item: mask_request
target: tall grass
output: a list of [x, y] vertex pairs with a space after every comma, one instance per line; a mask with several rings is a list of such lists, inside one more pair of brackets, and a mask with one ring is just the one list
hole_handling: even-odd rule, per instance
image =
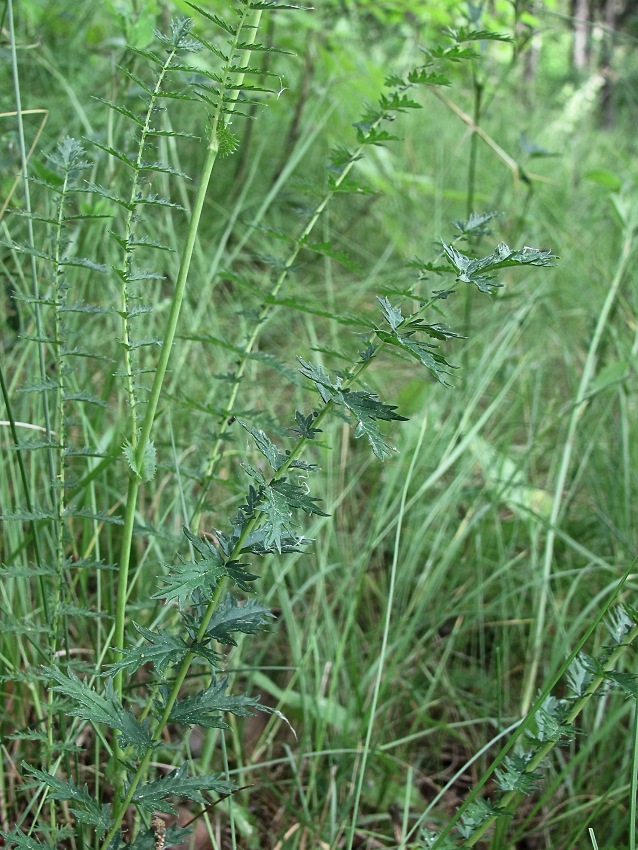
[[[635, 686], [619, 660], [633, 636], [635, 445], [635, 294], [628, 278], [636, 225], [630, 191], [607, 197], [600, 181], [578, 184], [586, 222], [570, 206], [573, 161], [548, 158], [534, 161], [535, 195], [529, 207], [506, 162], [489, 144], [475, 161], [472, 196], [488, 210], [496, 197], [506, 209], [503, 218], [474, 222], [471, 237], [508, 285], [473, 304], [471, 339], [433, 339], [432, 323], [463, 324], [462, 305], [431, 296], [464, 274], [464, 239], [448, 244], [450, 278], [439, 278], [422, 258], [406, 273], [403, 260], [418, 254], [445, 268], [444, 254], [430, 245], [465, 211], [468, 137], [462, 121], [426, 87], [413, 94], [404, 69], [393, 90], [429, 107], [405, 119], [391, 90], [351, 133], [353, 81], [335, 81], [296, 106], [303, 119], [281, 156], [277, 145], [287, 124], [285, 79], [254, 74], [271, 105], [264, 115], [259, 103], [236, 186], [232, 157], [214, 175], [215, 195], [205, 191], [208, 155], [189, 120], [201, 102], [171, 98], [170, 110], [146, 109], [155, 130], [151, 191], [143, 167], [131, 168], [138, 186], [125, 179], [132, 138], [127, 123], [158, 48], [140, 43], [109, 83], [112, 110], [95, 105], [82, 121], [97, 129], [97, 146], [66, 141], [47, 162], [28, 163], [34, 215], [7, 220], [3, 262], [21, 324], [20, 337], [7, 334], [1, 371], [7, 424], [3, 429], [3, 690], [2, 831], [15, 846], [171, 846], [186, 838], [177, 825], [165, 830], [156, 814], [176, 809], [182, 824], [196, 816], [194, 842], [216, 846], [446, 846], [451, 833], [458, 842], [573, 847], [590, 824], [601, 846], [625, 845], [635, 817], [631, 809]], [[488, 227], [562, 254], [558, 268], [521, 275], [497, 268]], [[457, 389], [442, 388], [408, 355], [408, 321], [449, 360], [466, 365], [462, 380], [419, 348], [415, 354]], [[307, 515], [304, 527], [288, 525], [259, 502], [278, 480]], [[259, 562], [258, 602], [218, 608], [230, 579], [252, 587], [245, 549]], [[483, 130], [514, 158], [522, 116], [501, 125], [494, 106]], [[151, 246], [141, 244], [136, 196], [158, 193], [146, 220], [149, 237], [164, 246], [155, 279]], [[288, 45], [306, 24], [285, 24], [278, 12], [274, 28], [249, 35]], [[205, 644], [206, 616], [234, 618], [241, 609], [240, 628]], [[378, 113], [400, 118], [402, 144], [379, 137]], [[234, 34], [198, 12], [195, 33]], [[386, 425], [345, 404], [351, 388]], [[243, 135], [223, 95], [224, 130]], [[468, 112], [462, 82], [444, 95]], [[520, 253], [512, 262], [546, 262], [549, 252]], [[343, 146], [322, 170], [327, 137]], [[599, 623], [622, 591], [608, 634]], [[584, 251], [582, 232], [596, 233], [597, 252]], [[210, 581], [213, 607], [196, 594]], [[271, 61], [291, 70], [294, 61], [273, 53]], [[185, 733], [187, 712], [203, 726]], [[411, 418], [395, 431], [390, 422], [398, 414]], [[358, 412], [362, 440], [348, 426]], [[225, 43], [206, 34], [205, 50]], [[327, 51], [315, 63], [331, 71]], [[365, 438], [386, 463], [362, 447]], [[172, 698], [185, 713], [171, 717]], [[199, 650], [207, 663], [190, 664]]]

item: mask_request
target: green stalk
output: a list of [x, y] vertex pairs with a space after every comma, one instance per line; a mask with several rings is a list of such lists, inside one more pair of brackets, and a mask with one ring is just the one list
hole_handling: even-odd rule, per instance
[[[6, 8], [9, 32], [12, 76], [13, 82], [19, 145], [23, 183], [28, 245], [32, 252], [30, 256], [30, 267], [33, 290], [38, 352], [39, 373], [42, 384], [46, 383], [46, 368], [43, 338], [43, 333], [38, 276], [35, 253], [35, 240], [31, 215], [30, 190], [28, 176], [25, 137], [22, 116], [21, 95], [17, 57], [12, 0], [7, 0]], [[52, 432], [47, 392], [41, 393], [43, 408], [43, 413], [47, 442], [50, 443], [52, 439]], [[47, 453], [51, 493], [54, 498], [55, 465], [52, 451], [49, 447]], [[49, 613], [46, 588], [42, 577], [39, 584], [44, 616], [48, 623]], [[37, 531], [32, 523], [34, 546], [39, 561], [39, 555], [37, 541]], [[13, 426], [15, 445], [19, 445]], [[5, 395], [5, 401], [9, 410], [8, 395]], [[23, 462], [19, 461], [22, 475]], [[23, 481], [27, 493], [25, 474]], [[22, 452], [17, 452], [20, 459]]]
[[[609, 600], [603, 607], [574, 649], [544, 687], [515, 733], [505, 747], [501, 750], [453, 817], [438, 836], [431, 849], [436, 850], [443, 845], [455, 825], [472, 802], [477, 798], [489, 779], [533, 722], [536, 714], [557, 683], [564, 675], [573, 661], [581, 651], [620, 593], [629, 576], [636, 567], [637, 558], [626, 570]], [[593, 678], [587, 694], [575, 700], [563, 721], [566, 725], [572, 724], [606, 679], [602, 673]], [[625, 647], [638, 637], [638, 626], [634, 626], [621, 644], [616, 647], [603, 665], [603, 669], [606, 673], [612, 670]], [[526, 773], [533, 773], [559, 742], [551, 739], [540, 747], [526, 769]], [[495, 815], [490, 817], [479, 826], [474, 831], [464, 842], [463, 847], [472, 847], [496, 821], [499, 816]], [[518, 798], [518, 791], [508, 791], [499, 800], [499, 808], [505, 811]]]
[[[57, 421], [58, 485], [55, 504], [56, 518], [56, 563], [55, 586], [53, 597], [53, 609], [50, 622], [49, 643], [49, 663], [54, 664], [60, 621], [60, 611], [62, 600], [62, 579], [64, 567], [65, 507], [66, 470], [64, 454], [66, 445], [66, 426], [64, 412], [66, 365], [62, 342], [62, 331], [60, 309], [63, 297], [64, 277], [62, 248], [64, 223], [64, 208], [69, 187], [70, 171], [66, 161], [56, 220], [54, 250], [54, 269], [53, 344], [58, 385], [56, 391]], [[50, 772], [53, 768], [54, 730], [53, 704], [54, 692], [50, 686], [47, 690], [47, 766]], [[49, 803], [51, 838], [55, 844], [57, 830], [55, 804], [52, 798]]]
[[[108, 845], [119, 827], [138, 787], [148, 768], [155, 748], [150, 747], [145, 753], [129, 783], [128, 790], [115, 812], [113, 825], [103, 842], [101, 850], [108, 850]], [[174, 680], [163, 711], [154, 728], [152, 737], [153, 743], [160, 741], [164, 730], [169, 721], [172, 710], [196, 654], [189, 651], [182, 661]], [[217, 586], [206, 608], [193, 643], [198, 644], [204, 641], [208, 626], [217, 608], [227, 583], [223, 578]], [[271, 481], [276, 481], [286, 474], [292, 464], [303, 452], [310, 441], [305, 437], [300, 437], [287, 455], [285, 460], [273, 475]], [[226, 560], [231, 561], [239, 557], [249, 536], [260, 523], [260, 514], [256, 513], [246, 524], [238, 540]], [[368, 359], [358, 364], [356, 368], [342, 384], [342, 389], [348, 389], [355, 384], [364, 371], [388, 343], [381, 341], [376, 345], [375, 350]], [[318, 426], [335, 407], [335, 402], [328, 400], [313, 422], [314, 427]], [[438, 298], [434, 298], [424, 304], [416, 314], [406, 317], [399, 327], [406, 326], [416, 315], [425, 311]]]
[[[478, 78], [475, 67], [473, 70], [473, 86], [474, 92], [473, 121], [474, 125], [470, 139], [470, 152], [468, 168], [468, 180], [467, 195], [466, 216], [468, 220], [474, 211], [474, 204], [477, 160], [478, 156], [478, 135], [475, 128], [480, 125], [483, 90], [483, 84]], [[463, 332], [466, 337], [471, 336], [472, 322], [472, 310], [474, 293], [472, 287], [467, 287], [465, 293], [464, 316], [464, 328]], [[463, 359], [463, 376], [468, 375], [468, 367], [469, 347], [465, 347]]]
[[[202, 482], [201, 492], [190, 523], [191, 528], [195, 533], [199, 527], [205, 498], [222, 455], [222, 449], [230, 424], [229, 419], [233, 412], [241, 380], [244, 374], [251, 353], [262, 329], [275, 308], [272, 303], [279, 293], [299, 253], [321, 215], [347, 177], [366, 146], [364, 142], [356, 148], [349, 162], [344, 166], [343, 170], [335, 180], [332, 187], [318, 204], [297, 238], [263, 304], [249, 336], [240, 355], [231, 390], [221, 419], [217, 438], [212, 449]], [[385, 115], [381, 114], [371, 126], [369, 132], [374, 132], [384, 120]]]
[[638, 698], [635, 698], [633, 709], [633, 741], [631, 767], [629, 818], [629, 850], [636, 850], [636, 823], [638, 784]]
[[[167, 370], [184, 296], [193, 253], [208, 188], [219, 149], [218, 133], [222, 114], [222, 95], [219, 102], [213, 119], [208, 142], [207, 153], [199, 185], [193, 206], [184, 248], [163, 340], [153, 382], [139, 436], [135, 448], [135, 467], [142, 470]], [[128, 577], [135, 513], [141, 479], [133, 474], [129, 482], [118, 578], [118, 594], [116, 606], [114, 648], [118, 658], [124, 644], [124, 631], [128, 590]], [[249, 43], [254, 42], [262, 12], [257, 12], [250, 29]], [[226, 105], [227, 112], [234, 105], [245, 74], [239, 74], [236, 80], [237, 89], [231, 104]], [[122, 692], [123, 674], [121, 670], [114, 678], [114, 685], [120, 697]], [[234, 42], [239, 44], [239, 35], [246, 24], [244, 17], [238, 27]], [[248, 65], [249, 53], [247, 49], [241, 59], [241, 66]]]
[[[587, 693], [575, 701], [572, 707], [565, 717], [563, 722], [567, 725], [572, 724], [598, 690], [608, 679], [601, 673], [595, 677]], [[605, 672], [612, 672], [623, 650], [638, 637], [638, 624], [631, 629], [622, 644], [618, 645], [603, 666]], [[538, 768], [559, 742], [551, 739], [541, 746], [526, 768], [526, 773], [532, 773]], [[466, 841], [466, 846], [471, 847], [475, 845], [498, 817], [492, 816], [476, 830], [474, 834]], [[511, 805], [519, 796], [519, 792], [509, 790], [499, 801], [499, 807], [507, 811]]]
[[399, 553], [408, 491], [427, 426], [427, 414], [423, 419], [419, 435], [402, 491], [398, 515], [392, 564], [390, 574], [390, 582], [386, 604], [386, 611], [382, 642], [380, 650], [368, 723], [361, 761], [359, 768], [353, 808], [352, 820], [346, 845], [347, 850], [352, 850], [356, 831], [357, 820], [365, 777], [368, 756], [370, 752], [375, 719], [388, 648], [391, 621], [394, 610], [394, 599], [398, 569]]
[[[211, 124], [205, 161], [191, 214], [185, 243], [163, 340], [153, 382], [138, 439], [133, 444], [135, 451], [135, 469], [142, 470], [149, 443], [175, 336], [204, 205], [212, 173], [219, 150], [219, 131], [224, 107], [227, 113], [232, 112], [244, 79], [244, 73], [233, 74], [227, 69], [225, 81]], [[129, 481], [119, 564], [113, 647], [115, 660], [119, 659], [123, 650], [129, 586], [129, 571], [134, 525], [141, 478], [133, 473]], [[240, 35], [247, 25], [250, 31], [244, 43], [252, 44], [256, 37], [262, 12], [256, 10], [250, 24], [246, 24], [249, 9], [245, 7], [229, 56], [233, 56], [240, 41]], [[118, 671], [114, 678], [114, 687], [121, 700], [123, 687], [123, 671]], [[123, 807], [118, 808], [119, 823], [121, 823], [135, 788], [132, 784]], [[239, 67], [249, 66], [250, 49], [245, 49], [240, 56]], [[231, 83], [236, 87], [229, 98], [224, 102], [223, 93]], [[120, 767], [117, 785], [124, 787], [124, 767]], [[148, 752], [142, 762], [145, 771], [152, 753]], [[105, 844], [105, 849], [118, 827], [117, 821]], [[120, 755], [117, 740], [114, 748], [115, 756]]]
[[[22, 99], [20, 93], [20, 78], [18, 70], [12, 0], [7, 0], [7, 16], [9, 24], [9, 39], [11, 51], [11, 71], [13, 79], [13, 93], [16, 110], [16, 121], [18, 125], [18, 143], [20, 151], [20, 163], [24, 193], [24, 207], [26, 214], [28, 245], [31, 250], [29, 265], [33, 287], [35, 323], [38, 340], [38, 363], [42, 385], [46, 384], [47, 374], [44, 352], [44, 330], [42, 326], [42, 312], [40, 302], [40, 290], [35, 251], [35, 240], [31, 215], [31, 195], [28, 176], [26, 147], [22, 119]], [[46, 390], [42, 391], [42, 411], [47, 438], [47, 443], [51, 443], [51, 418]], [[48, 447], [47, 452], [51, 498], [51, 504], [55, 504], [55, 462], [52, 449]], [[46, 593], [42, 600], [42, 605], [46, 619], [49, 619]]]
[[537, 613], [532, 646], [532, 659], [529, 671], [526, 676], [526, 687], [522, 701], [522, 712], [526, 713], [536, 686], [536, 679], [541, 659], [546, 628], [545, 623], [547, 606], [550, 593], [551, 575], [555, 540], [561, 514], [565, 489], [575, 443], [578, 425], [588, 406], [588, 392], [596, 370], [598, 349], [613, 305], [618, 293], [633, 251], [634, 233], [632, 224], [628, 222], [624, 230], [621, 256], [612, 282], [599, 315], [596, 327], [589, 348], [582, 375], [573, 405], [566, 438], [562, 453], [548, 525], [548, 532], [545, 545], [540, 592], [536, 607]]

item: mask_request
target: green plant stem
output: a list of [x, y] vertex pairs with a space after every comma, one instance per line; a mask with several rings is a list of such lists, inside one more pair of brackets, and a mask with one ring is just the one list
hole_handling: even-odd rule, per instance
[[631, 768], [629, 816], [629, 850], [636, 850], [637, 801], [638, 789], [638, 698], [635, 698], [633, 709], [633, 740]]
[[[456, 824], [473, 801], [477, 798], [489, 779], [500, 766], [508, 754], [533, 723], [536, 714], [557, 683], [564, 675], [574, 660], [581, 651], [610, 608], [638, 563], [636, 558], [625, 571], [616, 588], [574, 649], [556, 672], [548, 681], [515, 733], [505, 746], [498, 754], [458, 810], [438, 836], [431, 849], [436, 850], [442, 846]], [[588, 693], [574, 701], [572, 707], [564, 718], [565, 725], [573, 722], [606, 679], [600, 673], [592, 681]], [[612, 670], [623, 649], [631, 643], [638, 635], [638, 625], [627, 634], [624, 642], [616, 647], [610, 655], [603, 666], [605, 672]], [[532, 773], [557, 744], [557, 740], [551, 740], [542, 745], [527, 766], [526, 772]], [[479, 826], [473, 832], [464, 842], [463, 847], [472, 847], [496, 820], [498, 816], [491, 816]], [[499, 799], [499, 808], [506, 811], [508, 807], [517, 796], [517, 792], [511, 791], [506, 793]]]
[[[472, 120], [473, 124], [470, 140], [470, 151], [468, 169], [468, 184], [467, 193], [466, 216], [468, 220], [474, 211], [476, 172], [478, 153], [478, 135], [476, 129], [480, 124], [483, 89], [483, 85], [477, 76], [476, 69], [473, 69], [473, 81], [474, 99]], [[465, 293], [464, 316], [464, 328], [463, 332], [466, 337], [471, 337], [473, 299], [475, 294], [472, 287], [468, 287]], [[467, 345], [464, 350], [463, 363], [463, 381], [468, 373], [468, 366], [469, 348]]]
[[[572, 724], [598, 690], [607, 680], [602, 673], [594, 677], [587, 694], [575, 700], [572, 707], [566, 714], [563, 722], [567, 725]], [[625, 641], [616, 647], [603, 666], [605, 672], [611, 672], [623, 651], [628, 646], [638, 637], [638, 626], [634, 626], [627, 635]], [[526, 773], [533, 773], [557, 745], [559, 740], [550, 740], [543, 744], [537, 751], [526, 767]], [[492, 816], [476, 830], [474, 834], [466, 842], [466, 846], [471, 847], [475, 845], [495, 821], [498, 816]], [[519, 792], [509, 790], [499, 801], [499, 808], [507, 811], [511, 805], [519, 796]]]
[[[55, 365], [58, 385], [56, 389], [57, 409], [56, 423], [57, 431], [58, 474], [55, 505], [56, 515], [56, 563], [55, 586], [53, 596], [53, 605], [48, 642], [49, 646], [49, 664], [53, 664], [57, 647], [63, 588], [63, 577], [65, 554], [65, 541], [66, 469], [65, 464], [66, 430], [65, 410], [66, 362], [63, 344], [63, 331], [60, 312], [65, 284], [63, 262], [64, 209], [69, 187], [70, 171], [67, 163], [57, 211], [54, 250], [54, 302], [53, 311], [54, 321], [53, 344], [55, 355]], [[54, 738], [54, 714], [53, 709], [54, 693], [52, 688], [47, 688], [47, 741], [48, 745], [47, 766], [51, 772], [53, 764]], [[54, 799], [50, 799], [50, 821], [52, 842], [56, 842], [56, 816]]]
[[[19, 147], [24, 194], [24, 200], [26, 216], [26, 224], [30, 254], [29, 261], [34, 300], [33, 304], [38, 342], [37, 344], [40, 379], [44, 386], [47, 382], [47, 377], [39, 287], [39, 278], [36, 263], [35, 241], [31, 211], [31, 204], [25, 138], [22, 117], [21, 94], [17, 57], [12, 0], [7, 0], [7, 13], [9, 32], [11, 63]], [[50, 445], [52, 441], [52, 431], [47, 392], [41, 393], [43, 409], [43, 415], [48, 445], [47, 456], [49, 474], [51, 503], [55, 504], [55, 464], [53, 450]], [[47, 602], [45, 597], [43, 601], [43, 608], [48, 622]]]
[[162, 67], [150, 98], [138, 145], [124, 231], [124, 257], [123, 262], [120, 313], [121, 311], [124, 356], [128, 403], [131, 419], [129, 436], [131, 447], [136, 448], [138, 440], [138, 420], [137, 401], [132, 354], [133, 348], [133, 340], [129, 315], [130, 295], [128, 287], [128, 277], [132, 267], [133, 249], [130, 244], [134, 225], [138, 219], [137, 208], [137, 200], [145, 150], [148, 136], [151, 130], [151, 124], [156, 108], [157, 101], [161, 97], [162, 85], [177, 51], [173, 49], [169, 54]]
[[395, 535], [393, 558], [390, 573], [390, 581], [386, 603], [386, 610], [382, 642], [377, 663], [377, 668], [372, 699], [369, 712], [369, 718], [362, 756], [358, 771], [358, 775], [353, 807], [352, 819], [346, 844], [347, 850], [352, 850], [355, 836], [358, 814], [360, 805], [368, 758], [370, 751], [376, 713], [386, 661], [392, 616], [394, 612], [394, 600], [403, 525], [403, 520], [405, 516], [407, 495], [426, 430], [428, 416], [424, 416], [415, 448], [402, 491]]
[[[470, 151], [468, 169], [468, 182], [467, 193], [466, 216], [469, 220], [470, 215], [474, 212], [474, 207], [476, 176], [476, 172], [478, 153], [478, 135], [475, 129], [472, 129], [470, 140]], [[475, 71], [473, 77], [474, 102], [472, 119], [473, 118], [474, 126], [478, 127], [480, 123], [483, 91], [483, 84], [478, 80]]]
[[526, 687], [522, 701], [522, 712], [526, 713], [536, 686], [536, 679], [541, 658], [546, 629], [545, 624], [546, 611], [549, 597], [555, 540], [562, 508], [566, 482], [574, 449], [578, 425], [588, 406], [588, 392], [596, 370], [598, 349], [613, 305], [618, 293], [633, 251], [634, 233], [632, 226], [625, 226], [621, 254], [615, 274], [599, 315], [596, 327], [591, 341], [573, 406], [556, 481], [545, 546], [539, 597], [536, 606], [537, 614], [531, 652], [532, 659], [526, 678]]
[[[102, 850], [108, 850], [108, 845], [120, 826], [128, 807], [132, 801], [136, 790], [147, 770], [153, 753], [153, 747], [149, 747], [143, 756], [135, 772], [129, 781], [127, 793], [116, 808], [113, 824], [102, 844]], [[152, 739], [154, 743], [160, 741], [164, 730], [169, 721], [172, 710], [193, 661], [196, 656], [194, 652], [190, 652], [185, 655], [176, 675], [162, 713], [153, 731]], [[193, 643], [197, 644], [204, 641], [208, 626], [216, 610], [227, 583], [222, 579], [216, 588], [206, 608]], [[272, 481], [279, 479], [287, 472], [291, 465], [303, 452], [309, 442], [308, 438], [300, 437], [273, 476]], [[233, 549], [227, 557], [227, 561], [231, 561], [240, 556], [247, 539], [260, 522], [260, 515], [258, 511], [246, 524]], [[387, 343], [380, 341], [370, 358], [358, 364], [358, 366], [343, 383], [342, 389], [347, 389], [355, 383]], [[320, 411], [313, 423], [313, 427], [317, 427], [329, 414], [335, 406], [335, 402], [328, 400]], [[424, 312], [437, 298], [423, 304], [418, 312]], [[400, 327], [406, 325], [416, 317], [413, 315], [405, 318]], [[131, 478], [131, 485], [137, 483]]]
[[[232, 112], [244, 79], [245, 73], [233, 73], [232, 80], [236, 87], [225, 104], [221, 92], [211, 124], [206, 156], [192, 210], [170, 310], [153, 381], [135, 450], [135, 468], [139, 470], [143, 467], [170, 357], [186, 288], [190, 267], [209, 184], [219, 150], [219, 133], [224, 110], [227, 115]], [[124, 641], [129, 583], [128, 578], [135, 517], [141, 479], [132, 474], [129, 481], [119, 564], [113, 647], [115, 660], [119, 659], [124, 646]], [[242, 33], [246, 26], [250, 28], [245, 43], [252, 44], [256, 38], [262, 11], [255, 12], [249, 26], [247, 20], [249, 9], [245, 6], [242, 20], [237, 27], [230, 56], [234, 55]], [[114, 687], [121, 700], [123, 686], [123, 671], [118, 671], [114, 678]], [[126, 796], [127, 801], [118, 811], [120, 825], [135, 788], [131, 785], [132, 790]], [[247, 48], [242, 51], [239, 67], [249, 67], [250, 50]], [[122, 788], [124, 781], [124, 768], [120, 767], [117, 783]], [[231, 85], [231, 74], [229, 69], [225, 76], [225, 90]], [[150, 756], [150, 751], [142, 761], [146, 770]], [[120, 749], [116, 739], [114, 750], [117, 758]]]
[[[222, 115], [222, 98], [220, 94], [219, 104], [212, 122], [205, 161], [193, 206], [165, 332], [150, 394], [135, 451], [136, 468], [141, 469], [150, 439], [175, 336], [193, 254], [208, 188], [219, 150], [218, 134]], [[129, 483], [118, 580], [118, 594], [115, 625], [115, 652], [120, 653], [122, 649], [128, 588], [128, 572], [137, 499], [141, 480], [133, 475]], [[226, 103], [226, 114], [232, 109], [245, 75], [239, 73], [236, 83], [237, 88], [231, 101]], [[248, 43], [252, 43], [255, 39], [261, 15], [258, 11], [252, 21]], [[120, 670], [114, 680], [116, 690], [121, 697], [123, 674]], [[248, 65], [250, 50], [244, 50], [240, 64], [243, 68]], [[239, 44], [239, 35], [247, 25], [243, 19], [235, 37], [235, 42]]]
[[[358, 146], [338, 177], [334, 179], [332, 186], [319, 203], [297, 237], [291, 250], [283, 263], [283, 267], [266, 298], [240, 356], [233, 383], [219, 427], [218, 435], [211, 451], [202, 482], [201, 492], [190, 522], [191, 528], [196, 532], [199, 527], [205, 498], [222, 455], [222, 448], [230, 425], [229, 420], [233, 412], [242, 377], [257, 339], [274, 308], [273, 303], [281, 289], [298, 255], [321, 215], [349, 174], [355, 163], [360, 157], [365, 146], [364, 142]], [[374, 132], [384, 120], [385, 115], [381, 114], [369, 129], [370, 133]]]
[[[20, 444], [8, 388], [0, 358], [0, 391], [5, 405], [9, 427], [16, 453], [20, 479], [22, 486], [26, 506], [29, 514], [34, 514], [34, 509], [23, 454]], [[46, 584], [42, 572], [42, 559], [40, 550], [38, 529], [36, 521], [32, 517], [28, 523], [33, 546], [33, 556], [38, 569], [38, 586], [43, 608], [43, 615], [48, 619], [49, 615]], [[43, 656], [43, 662], [47, 662]], [[34, 647], [38, 646], [34, 643]]]

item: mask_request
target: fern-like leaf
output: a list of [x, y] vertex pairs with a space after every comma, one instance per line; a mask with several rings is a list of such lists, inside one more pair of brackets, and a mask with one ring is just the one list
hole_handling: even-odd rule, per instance
[[82, 681], [71, 671], [66, 675], [55, 667], [44, 668], [45, 674], [55, 683], [51, 688], [69, 699], [68, 714], [82, 718], [92, 723], [103, 724], [120, 732], [120, 739], [122, 746], [134, 745], [144, 750], [151, 749], [154, 745], [146, 724], [141, 724], [131, 713], [124, 709], [113, 687], [111, 680], [107, 680], [104, 694], [99, 693], [89, 685]]
[[69, 809], [75, 816], [76, 820], [85, 824], [94, 826], [99, 836], [103, 835], [110, 827], [112, 823], [110, 812], [110, 806], [106, 804], [101, 806], [90, 796], [86, 785], [82, 788], [69, 780], [62, 780], [45, 770], [40, 770], [23, 763], [23, 769], [38, 780], [38, 784], [44, 784], [48, 789], [50, 797], [55, 800], [67, 801], [73, 804]]
[[233, 635], [235, 633], [253, 634], [263, 630], [273, 616], [271, 611], [254, 599], [248, 601], [240, 605], [229, 593], [222, 604], [218, 606], [207, 628], [207, 635], [222, 645], [237, 645]]
[[170, 721], [190, 726], [197, 725], [207, 728], [216, 728], [225, 729], [229, 725], [220, 717], [224, 713], [231, 713], [237, 716], [251, 716], [257, 710], [267, 710], [260, 706], [258, 700], [244, 695], [227, 695], [228, 678], [217, 680], [213, 677], [211, 684], [204, 690], [199, 693], [177, 701], [171, 710]]
[[170, 797], [186, 798], [202, 805], [207, 805], [209, 801], [203, 796], [202, 791], [211, 791], [221, 795], [232, 793], [237, 788], [234, 784], [223, 779], [221, 774], [212, 775], [192, 776], [187, 776], [187, 765], [183, 764], [180, 768], [170, 772], [160, 779], [140, 785], [133, 796], [133, 803], [143, 810], [149, 812], [159, 811], [172, 814], [176, 813], [175, 807], [168, 801]]

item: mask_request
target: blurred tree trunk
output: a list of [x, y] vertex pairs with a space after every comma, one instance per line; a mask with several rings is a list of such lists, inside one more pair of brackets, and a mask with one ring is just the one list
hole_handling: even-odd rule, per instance
[[591, 15], [590, 0], [572, 0], [572, 6], [571, 13], [573, 21], [572, 64], [577, 71], [584, 71], [589, 67], [591, 56]]
[[604, 0], [603, 10], [603, 20], [604, 26], [600, 57], [600, 69], [604, 82], [601, 90], [600, 109], [600, 119], [603, 127], [610, 128], [614, 126], [615, 121], [614, 98], [614, 91], [615, 77], [613, 69], [613, 55], [615, 43], [615, 36], [616, 20], [618, 12], [618, 0]]

